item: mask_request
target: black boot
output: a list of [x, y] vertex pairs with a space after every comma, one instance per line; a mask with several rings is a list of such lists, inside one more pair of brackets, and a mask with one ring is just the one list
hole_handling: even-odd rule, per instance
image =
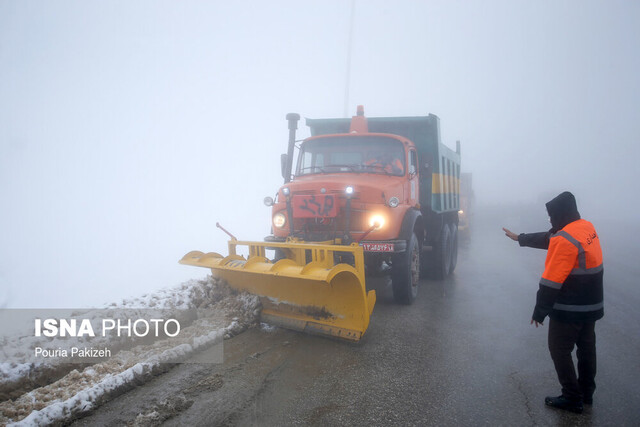
[[570, 400], [561, 395], [556, 397], [545, 397], [545, 405], [565, 410], [579, 414], [583, 412], [583, 405], [581, 401], [576, 401]]

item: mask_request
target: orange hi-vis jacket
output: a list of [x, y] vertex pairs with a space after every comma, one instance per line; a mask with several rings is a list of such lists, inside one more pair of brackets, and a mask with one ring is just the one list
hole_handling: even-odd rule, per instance
[[594, 227], [590, 222], [583, 219], [579, 219], [570, 223], [550, 237], [544, 272], [540, 281], [537, 295], [536, 304], [532, 318], [541, 323], [547, 315], [556, 320], [568, 322], [594, 321], [603, 317], [603, 260], [599, 238]]

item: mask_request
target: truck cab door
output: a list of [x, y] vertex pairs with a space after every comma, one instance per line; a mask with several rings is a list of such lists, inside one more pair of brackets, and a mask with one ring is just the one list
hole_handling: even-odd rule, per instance
[[416, 150], [412, 149], [409, 151], [408, 176], [408, 201], [410, 205], [414, 206], [419, 203], [419, 187], [418, 168], [417, 155]]

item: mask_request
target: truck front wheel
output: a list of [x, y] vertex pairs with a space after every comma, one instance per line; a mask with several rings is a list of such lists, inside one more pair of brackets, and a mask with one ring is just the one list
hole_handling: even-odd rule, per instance
[[416, 235], [412, 233], [411, 237], [408, 241], [407, 250], [394, 258], [391, 274], [392, 285], [394, 298], [396, 302], [404, 304], [411, 304], [417, 298], [420, 269], [420, 249]]

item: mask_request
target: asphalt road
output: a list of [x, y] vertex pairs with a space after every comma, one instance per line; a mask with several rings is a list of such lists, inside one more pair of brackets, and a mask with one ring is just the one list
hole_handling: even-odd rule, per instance
[[472, 240], [461, 247], [456, 273], [446, 281], [422, 281], [417, 301], [411, 307], [394, 304], [389, 286], [383, 279], [374, 284], [379, 296], [368, 332], [360, 343], [354, 344], [278, 329], [255, 328], [225, 342], [225, 364], [216, 365], [183, 364], [104, 405], [88, 417], [75, 422], [79, 425], [157, 424], [172, 425], [328, 425], [541, 426], [554, 425], [640, 426], [640, 299], [638, 249], [631, 229], [614, 224], [598, 226], [605, 253], [605, 317], [597, 323], [598, 355], [597, 387], [593, 403], [581, 416], [544, 407], [544, 396], [561, 394], [546, 344], [547, 325], [537, 329], [529, 323], [545, 252], [521, 247], [502, 235], [502, 225], [517, 231], [541, 231], [523, 228], [535, 223], [516, 212], [509, 216], [477, 215]]

